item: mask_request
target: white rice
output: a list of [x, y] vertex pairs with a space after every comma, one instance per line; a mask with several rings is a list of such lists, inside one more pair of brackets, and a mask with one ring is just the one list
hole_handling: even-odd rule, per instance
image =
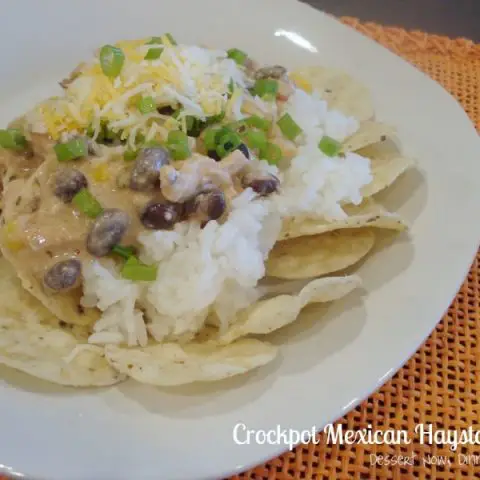
[[344, 157], [327, 158], [318, 148], [318, 142], [325, 133], [341, 142], [358, 129], [358, 122], [335, 111], [328, 111], [326, 103], [317, 96], [297, 91], [284, 108], [302, 128], [304, 133], [298, 141], [298, 153], [286, 171], [282, 172], [265, 162], [258, 162], [259, 170], [279, 176], [281, 180], [281, 192], [261, 200], [249, 188], [234, 199], [228, 219], [222, 224], [211, 220], [203, 229], [196, 223], [178, 223], [173, 231], [149, 231], [141, 233], [138, 238], [141, 245], [140, 260], [159, 265], [157, 280], [149, 283], [135, 283], [121, 278], [113, 265], [96, 262], [86, 265], [84, 270], [85, 292], [82, 302], [85, 306], [97, 305], [104, 314], [94, 327], [91, 343], [118, 343], [121, 337], [129, 345], [146, 345], [148, 331], [156, 340], [189, 339], [206, 324], [216, 324], [221, 330], [229, 325], [236, 313], [257, 300], [264, 291], [257, 285], [265, 273], [264, 262], [280, 233], [282, 216], [303, 215], [332, 219], [343, 218], [342, 204], [349, 203], [359, 204], [362, 199], [361, 188], [372, 181], [369, 160], [351, 152]]

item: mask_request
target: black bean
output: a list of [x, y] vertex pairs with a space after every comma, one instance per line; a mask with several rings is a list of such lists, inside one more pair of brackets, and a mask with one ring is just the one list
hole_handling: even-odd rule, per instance
[[186, 203], [185, 209], [188, 215], [197, 215], [202, 220], [206, 220], [206, 221], [219, 219], [225, 212], [227, 208], [227, 202], [224, 193], [219, 189], [214, 188], [200, 192]]
[[159, 186], [160, 172], [161, 167], [170, 163], [170, 155], [167, 149], [160, 147], [153, 147], [143, 148], [138, 154], [133, 168], [131, 173], [130, 182], [130, 188], [137, 191], [147, 191], [152, 190]]
[[168, 202], [152, 202], [147, 204], [140, 216], [142, 223], [146, 228], [156, 230], [167, 230], [172, 228], [176, 223], [180, 221], [182, 216], [181, 205]]
[[157, 109], [158, 113], [162, 114], [163, 115], [173, 115], [175, 112], [176, 111], [172, 106], [168, 105], [166, 106], [160, 107]]
[[221, 158], [215, 150], [209, 150], [207, 153], [208, 157], [209, 157], [215, 160], [216, 161], [220, 161], [221, 159]]
[[44, 282], [45, 286], [54, 291], [60, 291], [72, 288], [77, 282], [81, 273], [81, 264], [79, 260], [75, 259], [71, 259], [63, 261], [57, 263], [46, 272], [44, 276]]
[[83, 188], [87, 188], [88, 182], [84, 174], [78, 170], [71, 168], [63, 168], [56, 173], [54, 180], [53, 187], [54, 195], [66, 203], [70, 203], [75, 195]]
[[255, 192], [261, 196], [266, 196], [271, 194], [277, 191], [280, 183], [278, 178], [273, 175], [268, 174], [266, 175], [260, 175], [256, 176], [252, 174], [247, 174], [242, 181], [244, 187], [250, 187]]
[[92, 225], [87, 238], [87, 249], [90, 254], [99, 257], [107, 255], [110, 252], [114, 245], [119, 244], [129, 225], [130, 221], [128, 214], [118, 209], [107, 209], [97, 217]]

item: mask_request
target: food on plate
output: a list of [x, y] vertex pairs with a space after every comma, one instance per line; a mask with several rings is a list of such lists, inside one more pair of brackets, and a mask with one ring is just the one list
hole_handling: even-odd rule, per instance
[[89, 332], [85, 327], [66, 324], [58, 319], [23, 288], [13, 269], [5, 259], [0, 259], [0, 363], [45, 380], [58, 384], [79, 387], [112, 385], [127, 378], [109, 365], [102, 347], [87, 344]]
[[298, 237], [278, 242], [270, 252], [266, 265], [266, 272], [268, 276], [287, 279], [313, 278], [342, 270], [356, 263], [366, 256], [373, 247], [375, 242], [375, 235], [372, 229], [339, 229], [324, 234]]
[[[51, 382], [74, 386], [110, 385], [130, 377], [144, 383], [165, 386], [219, 380], [256, 369], [276, 359], [278, 348], [269, 342], [270, 333], [296, 320], [307, 304], [337, 301], [362, 284], [359, 276], [341, 273], [370, 253], [380, 229], [402, 231], [408, 228], [399, 215], [383, 208], [373, 196], [388, 187], [416, 163], [402, 154], [394, 127], [375, 121], [372, 101], [367, 88], [343, 72], [322, 67], [310, 67], [293, 72], [280, 65], [262, 65], [239, 48], [224, 50], [178, 43], [170, 33], [158, 36], [101, 46], [92, 59], [80, 63], [60, 84], [60, 94], [39, 103], [0, 132], [0, 173], [2, 177], [0, 246], [3, 257], [0, 267], [5, 299], [0, 306], [0, 362]], [[302, 286], [285, 283], [286, 293], [267, 289], [261, 283], [267, 279], [306, 280]]]

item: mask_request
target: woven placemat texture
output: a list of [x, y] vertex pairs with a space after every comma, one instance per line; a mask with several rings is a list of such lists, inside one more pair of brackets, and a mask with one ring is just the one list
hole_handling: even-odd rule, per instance
[[[342, 445], [327, 443], [325, 434], [320, 434], [315, 443], [305, 444], [265, 464], [234, 478], [236, 480], [254, 479], [258, 480], [317, 479], [339, 480], [362, 479], [426, 479], [469, 479], [480, 478], [480, 445], [462, 445], [453, 453], [448, 445], [420, 444], [413, 431], [417, 424], [432, 424], [434, 430], [459, 430], [471, 428], [480, 431], [480, 252], [466, 280], [447, 313], [427, 341], [402, 369], [383, 387], [337, 423], [341, 423], [344, 429], [357, 430], [371, 426], [373, 430], [395, 429], [412, 431], [412, 443], [399, 445]], [[479, 131], [480, 129], [480, 45], [465, 39], [454, 40], [421, 32], [408, 32], [399, 28], [388, 28], [370, 23], [362, 23], [352, 18], [342, 18], [344, 22], [377, 41], [408, 60], [438, 81], [459, 100]], [[380, 456], [390, 456], [392, 460], [404, 455], [403, 465], [380, 465]]]

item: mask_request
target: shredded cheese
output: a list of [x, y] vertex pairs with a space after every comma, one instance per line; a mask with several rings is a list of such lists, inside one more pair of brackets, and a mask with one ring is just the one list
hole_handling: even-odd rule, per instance
[[[144, 60], [148, 50], [159, 46], [148, 44], [149, 39], [132, 40], [117, 42], [116, 46], [122, 49], [125, 59], [121, 73], [113, 80], [104, 75], [97, 55], [91, 62], [83, 65], [79, 74], [67, 87], [63, 96], [50, 99], [36, 106], [26, 117], [32, 132], [47, 133], [55, 140], [59, 140], [67, 133], [74, 131], [82, 134], [89, 128], [93, 130], [93, 137], [97, 138], [103, 125], [130, 141], [138, 134], [150, 139], [160, 132], [178, 128], [179, 122], [161, 115], [146, 116], [141, 114], [136, 107], [136, 101], [140, 95], [150, 95], [158, 105], [177, 105], [183, 108], [182, 115], [193, 115], [202, 118], [219, 114], [226, 108], [228, 100], [228, 86], [232, 79], [238, 84], [243, 85], [245, 73], [223, 51], [206, 49], [196, 46], [172, 45], [167, 36], [163, 36], [162, 54], [158, 60]], [[234, 109], [238, 114], [240, 106], [236, 95]], [[233, 106], [231, 98], [229, 104]]]

